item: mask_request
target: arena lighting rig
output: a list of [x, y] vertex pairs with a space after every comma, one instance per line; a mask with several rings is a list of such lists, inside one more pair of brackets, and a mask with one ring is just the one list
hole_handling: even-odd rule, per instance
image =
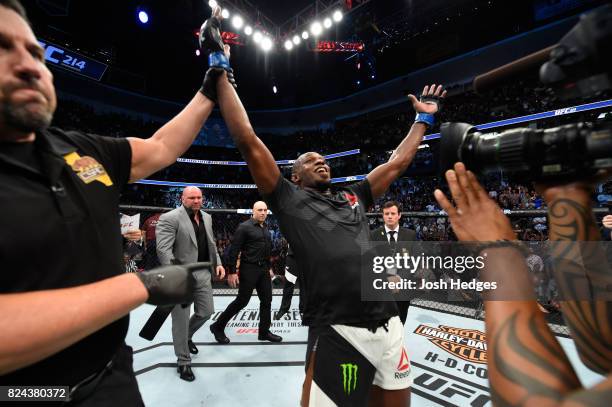
[[[368, 3], [372, 0], [317, 0], [280, 26], [276, 24], [262, 13], [255, 5], [246, 0], [227, 0], [221, 1], [209, 0], [208, 5], [213, 9], [219, 5], [222, 9], [222, 18], [230, 21], [232, 28], [237, 31], [232, 33], [228, 32], [224, 33], [224, 42], [233, 44], [242, 45], [248, 41], [241, 41], [242, 34], [252, 39], [252, 43], [259, 45], [264, 52], [269, 52], [281, 43], [286, 51], [290, 51], [309, 39], [316, 39], [335, 24], [341, 23], [345, 15]], [[334, 52], [338, 47], [328, 47], [323, 50], [327, 52]], [[311, 49], [317, 51], [323, 51], [319, 46], [319, 41]], [[332, 43], [330, 40], [325, 43]]]

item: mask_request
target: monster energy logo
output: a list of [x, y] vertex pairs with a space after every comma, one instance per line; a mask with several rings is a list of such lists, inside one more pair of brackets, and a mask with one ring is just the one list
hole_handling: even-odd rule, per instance
[[345, 363], [347, 364], [341, 364], [343, 379], [343, 386], [344, 392], [348, 395], [355, 390], [357, 382], [358, 366], [355, 364]]

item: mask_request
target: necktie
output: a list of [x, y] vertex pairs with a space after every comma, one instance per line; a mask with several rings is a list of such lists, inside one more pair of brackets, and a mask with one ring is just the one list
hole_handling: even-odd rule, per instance
[[396, 231], [389, 231], [389, 244], [392, 252], [395, 253], [396, 249], [396, 239], [395, 237]]

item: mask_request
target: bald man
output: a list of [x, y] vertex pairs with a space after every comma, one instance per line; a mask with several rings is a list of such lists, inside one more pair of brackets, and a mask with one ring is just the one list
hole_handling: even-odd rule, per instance
[[[217, 251], [212, 228], [212, 219], [210, 215], [201, 210], [203, 199], [201, 190], [196, 187], [186, 187], [183, 191], [181, 196], [182, 206], [160, 216], [156, 228], [157, 243], [156, 247], [159, 260], [162, 265], [171, 264], [188, 264], [198, 262], [212, 262], [217, 276], [222, 279], [225, 273], [220, 257]], [[175, 306], [172, 312], [172, 330], [174, 349], [177, 357], [178, 371], [181, 379], [188, 381], [194, 381], [195, 377], [191, 368], [191, 360], [190, 353], [197, 354], [198, 350], [192, 340], [194, 334], [210, 317], [214, 313], [211, 270], [204, 269], [193, 273], [196, 281], [194, 296], [194, 314], [189, 318], [190, 308], [187, 304]]]
[[[219, 317], [217, 321], [209, 327], [218, 343], [225, 344], [231, 342], [224, 332], [225, 327], [230, 319], [232, 318], [249, 303], [254, 288], [256, 289], [260, 302], [260, 318], [258, 339], [273, 342], [283, 341], [281, 337], [270, 332], [272, 295], [270, 259], [272, 243], [270, 234], [265, 224], [268, 212], [267, 206], [263, 201], [259, 201], [254, 204], [252, 217], [238, 226], [231, 244], [226, 265], [228, 269], [228, 282], [231, 287], [239, 287], [238, 296]], [[240, 276], [236, 271], [236, 264], [240, 252]]]

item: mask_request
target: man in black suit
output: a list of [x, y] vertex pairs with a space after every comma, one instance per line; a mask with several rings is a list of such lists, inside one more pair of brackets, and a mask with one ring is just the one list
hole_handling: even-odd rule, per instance
[[[399, 223], [401, 216], [401, 212], [399, 203], [395, 201], [387, 201], [383, 206], [382, 211], [384, 226], [381, 227], [371, 232], [372, 241], [388, 241], [388, 252], [383, 255], [388, 256], [395, 256], [395, 254], [402, 251], [402, 242], [417, 241], [416, 232], [413, 230], [400, 227]], [[401, 321], [405, 323], [410, 302], [397, 299], [396, 302], [398, 308]]]
[[285, 269], [285, 284], [283, 290], [282, 301], [279, 310], [274, 317], [275, 320], [280, 320], [283, 315], [289, 312], [296, 282], [300, 285], [299, 307], [300, 315], [303, 311], [304, 297], [304, 289], [302, 281], [298, 282], [301, 278], [297, 265], [294, 254], [291, 248], [289, 246], [286, 258]]
[[[254, 204], [252, 218], [240, 224], [236, 230], [229, 252], [227, 260], [228, 272], [228, 284], [233, 288], [239, 287], [238, 296], [234, 300], [210, 327], [216, 341], [222, 344], [228, 344], [231, 340], [225, 335], [224, 330], [228, 322], [249, 303], [254, 289], [256, 290], [260, 301], [260, 317], [258, 339], [273, 342], [281, 342], [283, 338], [270, 332], [271, 320], [271, 309], [272, 295], [270, 259], [272, 244], [270, 233], [265, 224], [268, 212], [267, 206], [264, 201], [259, 201]], [[236, 264], [240, 252], [240, 270], [238, 276]]]

